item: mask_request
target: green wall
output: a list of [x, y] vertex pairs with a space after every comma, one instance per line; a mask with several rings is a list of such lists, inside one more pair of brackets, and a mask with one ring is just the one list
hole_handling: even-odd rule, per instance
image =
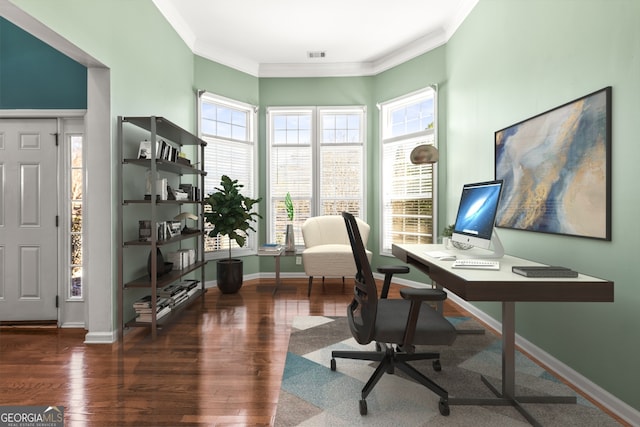
[[[439, 88], [439, 134], [442, 159], [438, 165], [440, 197], [439, 215], [441, 225], [452, 220], [462, 183], [493, 178], [493, 132], [608, 85], [613, 86], [613, 240], [608, 242], [499, 229], [508, 252], [540, 261], [566, 265], [581, 271], [615, 281], [615, 303], [517, 303], [517, 333], [640, 411], [640, 396], [636, 391], [639, 376], [636, 366], [640, 351], [636, 322], [640, 298], [632, 268], [635, 242], [640, 236], [638, 223], [628, 206], [638, 206], [640, 195], [628, 178], [634, 175], [640, 148], [635, 139], [640, 87], [640, 28], [640, 3], [634, 0], [481, 0], [447, 45], [373, 77], [306, 79], [260, 79], [193, 55], [149, 0], [15, 0], [16, 4], [110, 68], [113, 117], [118, 115], [149, 114], [164, 115], [188, 129], [194, 129], [195, 115], [194, 89], [203, 89], [260, 106], [260, 152], [264, 160], [265, 110], [270, 105], [334, 105], [363, 104], [368, 106], [368, 217], [374, 226], [379, 223], [379, 163], [377, 103], [435, 83]], [[248, 274], [273, 270], [272, 263], [249, 256]], [[481, 302], [478, 306], [499, 320], [499, 304]], [[292, 259], [283, 264], [283, 271], [301, 271]], [[265, 177], [265, 160], [260, 161], [260, 176]], [[266, 180], [261, 178], [260, 191], [264, 194]], [[424, 280], [418, 273], [412, 273], [413, 280]], [[370, 245], [378, 248], [377, 236]]]
[[[458, 189], [463, 183], [492, 178], [494, 173], [493, 132], [607, 86], [613, 87], [612, 192], [612, 242], [502, 229], [498, 230], [507, 252], [542, 262], [564, 265], [588, 274], [615, 281], [615, 303], [517, 303], [517, 333], [635, 408], [640, 410], [640, 395], [637, 391], [640, 374], [637, 365], [640, 355], [637, 323], [640, 294], [633, 259], [637, 253], [634, 247], [640, 233], [635, 207], [640, 205], [640, 194], [633, 179], [640, 156], [640, 146], [637, 142], [637, 122], [640, 94], [640, 3], [636, 0], [588, 1], [578, 0], [481, 0], [447, 45], [447, 147], [448, 191], [441, 193], [442, 202], [446, 202], [449, 221], [454, 217]], [[497, 303], [477, 304], [483, 310], [500, 320], [500, 309]]]

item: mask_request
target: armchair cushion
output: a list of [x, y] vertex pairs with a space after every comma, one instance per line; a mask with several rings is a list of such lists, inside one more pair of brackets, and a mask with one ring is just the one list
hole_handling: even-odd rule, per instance
[[[356, 273], [356, 268], [349, 239], [344, 220], [340, 215], [315, 216], [307, 219], [303, 225], [302, 230], [305, 246], [302, 256], [305, 272], [308, 276], [337, 277], [351, 277]], [[370, 227], [364, 221], [357, 219], [359, 226], [362, 231], [363, 240], [366, 245]], [[367, 251], [367, 256], [371, 259], [372, 252]]]

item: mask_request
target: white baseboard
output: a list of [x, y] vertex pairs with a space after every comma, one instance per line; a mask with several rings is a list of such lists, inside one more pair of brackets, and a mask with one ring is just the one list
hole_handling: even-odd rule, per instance
[[60, 325], [60, 328], [77, 329], [85, 329], [85, 323], [83, 322], [65, 322]]
[[88, 333], [85, 335], [85, 339], [84, 344], [111, 344], [117, 341], [117, 331], [112, 332], [106, 332]]

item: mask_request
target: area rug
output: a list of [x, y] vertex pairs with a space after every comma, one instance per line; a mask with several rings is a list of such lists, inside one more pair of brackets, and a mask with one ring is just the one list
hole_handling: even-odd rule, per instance
[[[530, 425], [516, 409], [509, 406], [472, 406], [450, 405], [450, 416], [442, 416], [438, 409], [439, 397], [400, 373], [393, 375], [385, 374], [367, 398], [368, 414], [362, 417], [359, 412], [361, 390], [375, 368], [374, 364], [364, 361], [337, 359], [337, 371], [330, 371], [331, 350], [374, 349], [374, 344], [362, 347], [351, 337], [346, 318], [313, 317], [295, 317], [292, 328], [275, 421], [275, 427], [304, 426], [488, 426], [525, 426]], [[442, 372], [434, 372], [430, 361], [412, 362], [415, 367], [449, 391], [450, 397], [494, 397], [479, 377], [483, 375], [498, 389], [501, 375], [501, 340], [488, 330], [485, 334], [461, 334], [452, 346], [434, 348], [441, 353]], [[620, 426], [617, 422], [578, 394], [576, 404], [529, 404], [523, 405], [542, 426]], [[524, 355], [516, 353], [516, 374], [517, 394], [575, 396], [575, 392]], [[482, 329], [481, 325], [471, 318], [461, 317], [448, 318], [456, 327], [464, 329]]]

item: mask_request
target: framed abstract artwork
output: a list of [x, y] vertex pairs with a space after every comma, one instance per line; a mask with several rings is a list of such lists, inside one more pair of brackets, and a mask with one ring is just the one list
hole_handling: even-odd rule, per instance
[[607, 240], [611, 240], [611, 87], [607, 87], [495, 132], [495, 178], [504, 180], [502, 198], [495, 222], [498, 227]]

